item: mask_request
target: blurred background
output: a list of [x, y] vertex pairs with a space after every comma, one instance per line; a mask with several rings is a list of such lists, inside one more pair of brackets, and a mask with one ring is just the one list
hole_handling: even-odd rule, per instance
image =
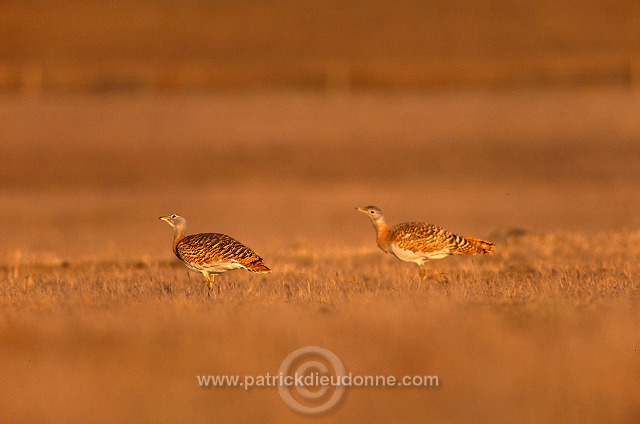
[[34, 0], [4, 0], [0, 10], [0, 91], [28, 95], [76, 93], [87, 94], [137, 93], [142, 94], [217, 92], [221, 90], [276, 89], [329, 91], [408, 89], [413, 90], [478, 87], [487, 88], [595, 85], [633, 86], [640, 80], [640, 6], [632, 0], [570, 0], [533, 2], [522, 0], [463, 0], [423, 2], [418, 0], [328, 1], [320, 2], [281, 0], [260, 1], [148, 0], [106, 2], [65, 0], [53, 3]]
[[175, 212], [186, 215], [198, 230], [223, 230], [261, 245], [364, 244], [362, 217], [350, 212], [359, 204], [377, 204], [390, 214], [389, 221], [426, 220], [460, 232], [486, 236], [499, 227], [512, 226], [543, 230], [601, 230], [635, 228], [640, 224], [635, 201], [640, 173], [640, 4], [632, 0], [591, 0], [529, 1], [519, 0], [387, 1], [196, 0], [76, 1], [6, 0], [0, 6], [0, 189], [3, 205], [0, 218], [16, 230], [1, 236], [3, 249], [78, 254], [163, 255], [168, 229], [159, 227], [155, 217]]

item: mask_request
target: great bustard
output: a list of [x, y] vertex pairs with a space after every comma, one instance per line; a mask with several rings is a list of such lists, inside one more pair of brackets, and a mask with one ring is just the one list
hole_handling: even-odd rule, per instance
[[[242, 268], [255, 273], [267, 273], [271, 271], [256, 253], [233, 238], [224, 234], [214, 233], [205, 233], [185, 236], [187, 224], [185, 218], [175, 214], [159, 218], [174, 227], [173, 252], [190, 270], [202, 273], [207, 280], [210, 293], [213, 288], [215, 275], [234, 269]], [[219, 296], [220, 288], [218, 283], [217, 290]]]
[[424, 280], [429, 276], [425, 265], [428, 260], [441, 258], [455, 254], [492, 254], [495, 248], [493, 243], [474, 238], [455, 235], [441, 228], [430, 224], [413, 222], [401, 223], [389, 229], [386, 223], [382, 212], [378, 207], [372, 206], [355, 208], [360, 212], [365, 213], [371, 220], [377, 234], [377, 244], [385, 253], [391, 253], [399, 259], [404, 261], [417, 263], [420, 268], [420, 275]]

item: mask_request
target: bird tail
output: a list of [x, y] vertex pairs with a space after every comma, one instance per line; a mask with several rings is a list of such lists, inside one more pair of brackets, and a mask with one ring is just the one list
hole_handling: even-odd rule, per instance
[[257, 273], [267, 273], [271, 272], [271, 269], [266, 266], [265, 264], [260, 261], [255, 261], [245, 266], [247, 270]]
[[474, 238], [468, 237], [463, 237], [468, 241], [470, 245], [467, 249], [465, 249], [464, 253], [471, 254], [487, 254], [491, 255], [495, 250], [495, 244], [490, 242]]

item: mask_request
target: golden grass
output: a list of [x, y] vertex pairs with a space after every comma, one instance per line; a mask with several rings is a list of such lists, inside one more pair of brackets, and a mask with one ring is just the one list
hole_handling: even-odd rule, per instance
[[[638, 269], [633, 262], [640, 254], [640, 233], [599, 233], [593, 234], [555, 233], [519, 236], [499, 244], [497, 254], [489, 256], [454, 257], [431, 263], [434, 273], [448, 276], [448, 283], [438, 280], [427, 283], [420, 280], [416, 265], [398, 261], [373, 247], [360, 249], [330, 248], [315, 250], [311, 247], [268, 251], [269, 264], [277, 271], [269, 275], [256, 275], [246, 272], [234, 272], [221, 277], [224, 295], [219, 301], [225, 303], [291, 302], [298, 304], [317, 302], [330, 304], [336, 301], [348, 301], [363, 294], [390, 299], [415, 296], [445, 295], [454, 300], [520, 304], [542, 302], [554, 298], [588, 304], [593, 300], [633, 295], [640, 286], [637, 281]], [[188, 272], [177, 259], [161, 260], [148, 258], [111, 260], [89, 259], [75, 261], [43, 257], [23, 258], [17, 253], [14, 258], [2, 266], [2, 301], [9, 310], [22, 303], [27, 310], [54, 305], [87, 305], [104, 306], [142, 302], [152, 299], [166, 300], [179, 305], [211, 301], [201, 275]]]
[[455, 258], [432, 263], [435, 270], [449, 274], [449, 284], [420, 282], [416, 267], [393, 260], [372, 249], [315, 251], [298, 250], [271, 252], [274, 274], [259, 277], [240, 270], [223, 276], [223, 298], [211, 299], [199, 274], [188, 277], [182, 265], [164, 261], [30, 263], [16, 260], [2, 267], [2, 324], [0, 328], [4, 381], [12, 382], [1, 391], [5, 402], [2, 420], [65, 422], [70, 419], [98, 421], [181, 421], [204, 422], [214, 420], [299, 419], [282, 404], [276, 389], [198, 388], [195, 376], [203, 374], [274, 375], [285, 355], [302, 346], [319, 345], [339, 355], [349, 371], [362, 375], [439, 375], [440, 388], [351, 388], [341, 408], [320, 420], [328, 422], [402, 420], [406, 422], [440, 421], [607, 422], [633, 422], [639, 415], [640, 387], [632, 376], [638, 370], [640, 270], [640, 233], [552, 234], [523, 236], [500, 246], [497, 256]]

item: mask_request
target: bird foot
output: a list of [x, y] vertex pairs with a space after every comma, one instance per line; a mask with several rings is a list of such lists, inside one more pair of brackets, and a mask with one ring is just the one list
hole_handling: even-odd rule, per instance
[[436, 277], [436, 281], [443, 284], [448, 284], [449, 282], [449, 278], [447, 274], [445, 273], [441, 273]]
[[449, 278], [447, 274], [445, 273], [436, 273], [421, 269], [420, 276], [423, 281], [431, 281], [437, 283], [441, 283], [445, 284], [449, 282]]
[[[207, 286], [208, 284], [208, 297], [213, 297], [220, 298], [221, 296], [221, 291], [220, 284], [215, 284], [214, 281], [213, 281], [209, 280]], [[215, 287], [215, 292], [214, 289], [214, 285]]]

